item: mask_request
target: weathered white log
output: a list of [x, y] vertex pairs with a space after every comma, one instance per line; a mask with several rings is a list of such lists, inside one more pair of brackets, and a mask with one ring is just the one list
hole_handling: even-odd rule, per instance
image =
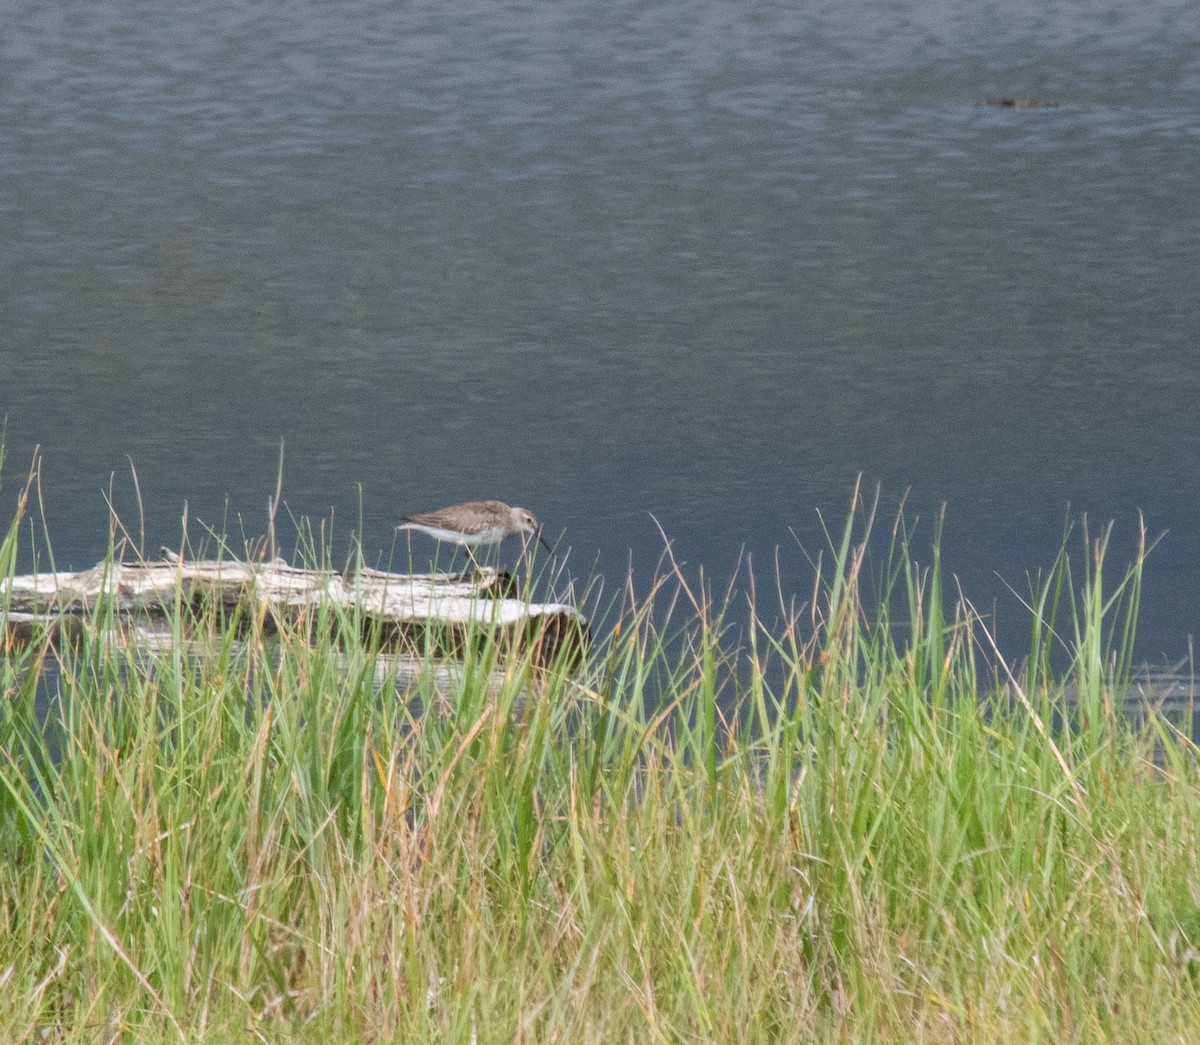
[[189, 562], [164, 551], [166, 562], [105, 562], [85, 571], [30, 574], [0, 581], [0, 614], [8, 607], [4, 623], [8, 636], [19, 638], [38, 625], [76, 634], [79, 620], [102, 604], [131, 619], [166, 620], [176, 603], [195, 611], [253, 605], [280, 622], [313, 621], [320, 607], [358, 613], [365, 624], [385, 628], [391, 641], [426, 639], [431, 625], [440, 629], [448, 654], [473, 629], [500, 629], [508, 633], [517, 648], [538, 644], [543, 659], [549, 659], [564, 641], [587, 644], [588, 623], [575, 607], [564, 603], [533, 603], [503, 596], [512, 583], [508, 576], [490, 568], [469, 576], [445, 574], [397, 574], [365, 568], [347, 578], [336, 572], [293, 567], [281, 560], [254, 562], [208, 560]]

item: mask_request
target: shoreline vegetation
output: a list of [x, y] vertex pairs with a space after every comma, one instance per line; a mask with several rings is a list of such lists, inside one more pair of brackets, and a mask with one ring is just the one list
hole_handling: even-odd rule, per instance
[[[138, 650], [110, 627], [114, 610], [100, 600], [71, 644], [33, 639], [0, 656], [0, 1041], [744, 1042], [1193, 1040], [1200, 1018], [1200, 786], [1190, 710], [1125, 715], [1146, 539], [1124, 570], [1109, 565], [1107, 532], [1088, 540], [1079, 564], [1068, 547], [1030, 584], [1028, 657], [1020, 668], [1003, 660], [987, 623], [941, 574], [937, 535], [922, 567], [902, 517], [884, 534], [859, 492], [816, 563], [812, 593], [714, 592], [666, 561], [649, 597], [622, 591], [591, 615], [596, 642], [581, 665], [535, 664], [479, 633], [450, 677], [432, 653], [397, 700], [395, 675], [348, 610], [318, 609], [322, 626], [276, 625], [235, 606], [198, 624], [181, 601], [166, 608], [176, 641]], [[11, 577], [27, 523], [28, 489], [0, 545], [0, 578]]]

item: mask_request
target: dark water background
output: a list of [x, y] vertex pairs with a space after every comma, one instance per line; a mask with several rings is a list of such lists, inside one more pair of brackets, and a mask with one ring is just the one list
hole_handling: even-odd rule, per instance
[[[1052, 560], [1068, 517], [1115, 522], [1113, 565], [1132, 558], [1140, 509], [1152, 534], [1170, 531], [1149, 562], [1140, 656], [1180, 658], [1200, 619], [1200, 5], [1188, 2], [815, 2], [590, 0], [455, 2], [14, 1], [0, 17], [0, 414], [8, 417], [1, 503], [6, 520], [36, 445], [42, 446], [44, 508], [59, 566], [90, 566], [106, 547], [109, 476], [126, 522], [136, 524], [130, 459], [140, 477], [149, 547], [178, 543], [184, 502], [193, 521], [243, 517], [248, 533], [261, 532], [281, 438], [286, 444], [284, 494], [292, 513], [324, 518], [386, 560], [398, 514], [491, 496], [531, 507], [571, 551], [574, 572], [646, 578], [662, 547], [653, 512], [685, 561], [723, 580], [744, 546], [768, 575], [779, 547], [786, 587], [807, 595], [812, 573], [798, 544], [815, 553], [823, 543], [816, 509], [839, 526], [858, 474], [891, 511], [905, 491], [927, 541], [938, 506], [946, 504], [945, 565], [1018, 642], [1025, 617], [1006, 587]], [[1001, 96], [1058, 100], [1062, 108], [998, 108], [976, 103]]]

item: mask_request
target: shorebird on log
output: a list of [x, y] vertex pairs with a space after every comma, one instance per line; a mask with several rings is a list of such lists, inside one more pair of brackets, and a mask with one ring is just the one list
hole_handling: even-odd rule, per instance
[[464, 547], [473, 564], [477, 565], [472, 549], [482, 546], [497, 545], [510, 535], [534, 536], [548, 551], [552, 550], [543, 537], [540, 524], [531, 511], [520, 507], [512, 507], [495, 499], [458, 504], [426, 513], [404, 516], [396, 529], [422, 532], [438, 540]]

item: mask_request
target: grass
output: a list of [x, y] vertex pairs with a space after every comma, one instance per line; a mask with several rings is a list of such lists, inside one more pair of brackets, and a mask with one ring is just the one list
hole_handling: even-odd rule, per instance
[[[625, 592], [600, 616], [601, 643], [574, 675], [506, 659], [482, 635], [456, 684], [438, 692], [430, 671], [404, 701], [376, 681], [380, 660], [352, 619], [266, 637], [262, 620], [209, 620], [201, 658], [186, 653], [184, 607], [172, 609], [181, 642], [149, 655], [117, 642], [100, 607], [76, 649], [35, 642], [0, 662], [0, 1040], [574, 1042], [1002, 1041], [1191, 1040], [1200, 1021], [1200, 783], [1190, 723], [1120, 715], [1140, 588], [1144, 543], [1129, 568], [1110, 576], [1106, 533], [1091, 542], [1081, 572], [1065, 550], [1030, 590], [1030, 657], [1021, 672], [1002, 661], [986, 625], [963, 599], [947, 603], [935, 541], [929, 568], [920, 569], [902, 518], [875, 550], [872, 511], [857, 500], [816, 566], [812, 597], [798, 610], [785, 599], [714, 595], [667, 565], [648, 598]], [[0, 567], [12, 571], [24, 505], [0, 547]]]

